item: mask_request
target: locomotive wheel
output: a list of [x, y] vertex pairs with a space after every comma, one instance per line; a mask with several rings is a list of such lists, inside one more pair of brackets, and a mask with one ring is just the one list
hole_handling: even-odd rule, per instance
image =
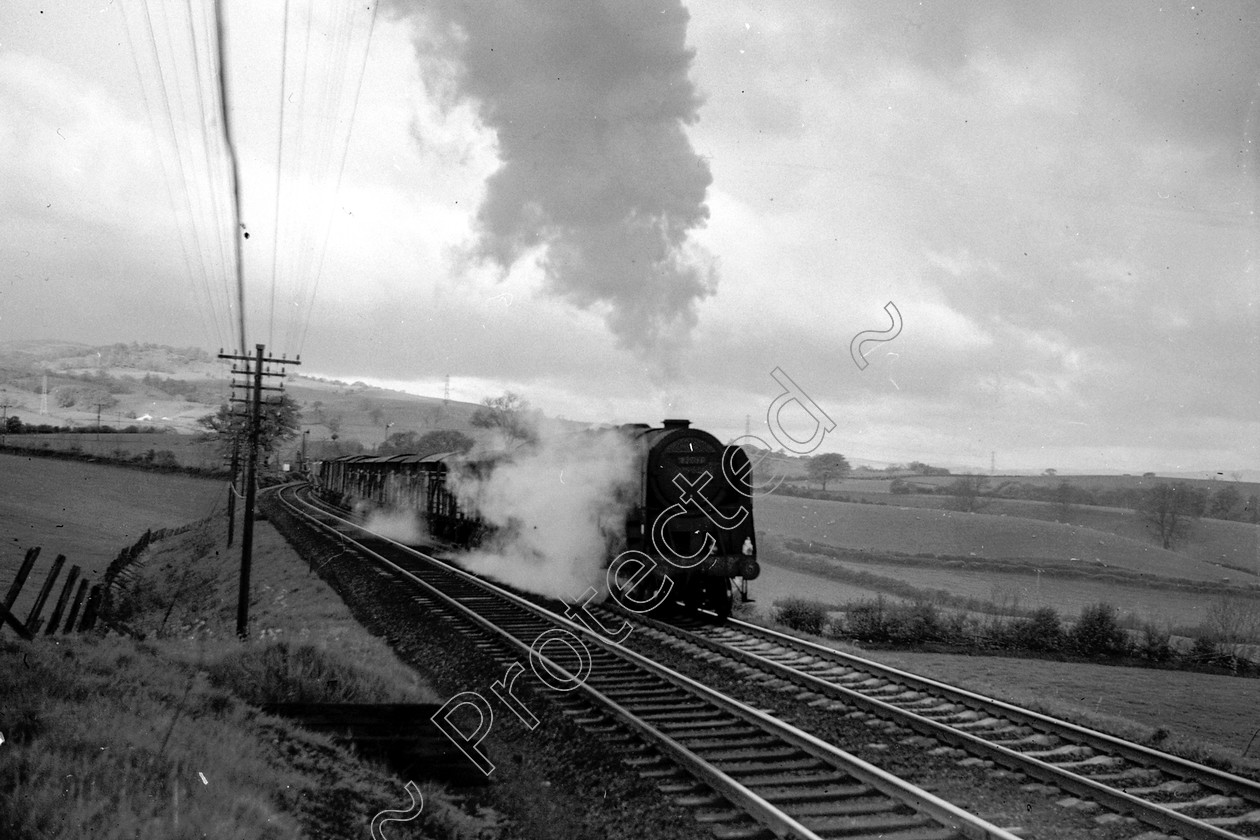
[[733, 595], [730, 578], [707, 578], [705, 584], [706, 606], [716, 613], [718, 617], [723, 619], [731, 617]]

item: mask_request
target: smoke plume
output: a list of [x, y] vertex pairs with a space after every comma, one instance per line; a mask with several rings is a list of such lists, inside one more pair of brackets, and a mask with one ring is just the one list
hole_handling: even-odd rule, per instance
[[621, 346], [664, 357], [684, 343], [697, 318], [696, 303], [714, 291], [717, 276], [709, 257], [687, 239], [689, 232], [704, 225], [709, 215], [704, 196], [712, 179], [707, 163], [693, 151], [683, 127], [696, 121], [700, 100], [688, 73], [694, 52], [684, 44], [689, 16], [679, 0], [600, 0], [591, 3], [560, 0], [436, 0], [423, 6], [458, 56], [457, 92], [478, 102], [482, 121], [496, 133], [501, 166], [490, 178], [478, 218], [477, 256], [507, 270], [521, 257], [539, 246], [549, 291], [580, 307], [600, 310]]
[[416, 511], [405, 509], [401, 510], [377, 510], [369, 513], [365, 528], [379, 536], [406, 544], [413, 545], [423, 542], [425, 538], [425, 531], [422, 520]]
[[468, 570], [538, 594], [565, 599], [575, 599], [591, 586], [604, 591], [604, 560], [624, 533], [625, 515], [630, 499], [626, 491], [635, 476], [634, 452], [629, 443], [617, 432], [607, 431], [544, 437], [537, 446], [514, 456], [511, 461], [500, 462], [485, 476], [466, 469], [449, 475], [448, 484], [462, 506], [477, 511], [485, 522], [496, 527], [493, 536], [481, 548], [455, 558]]

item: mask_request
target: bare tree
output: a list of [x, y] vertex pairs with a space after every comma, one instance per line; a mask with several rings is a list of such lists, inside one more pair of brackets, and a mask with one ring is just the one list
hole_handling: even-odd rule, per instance
[[953, 509], [965, 512], [977, 512], [988, 506], [989, 500], [982, 495], [986, 489], [987, 483], [987, 477], [976, 475], [965, 475], [960, 477], [947, 486], [946, 490], [953, 498], [950, 505]]
[[1161, 483], [1146, 490], [1136, 510], [1140, 518], [1156, 535], [1165, 549], [1171, 549], [1174, 542], [1183, 538], [1188, 534], [1197, 515], [1196, 494], [1188, 487], [1181, 483], [1171, 484]]
[[501, 397], [483, 399], [481, 406], [474, 413], [470, 421], [473, 426], [498, 431], [504, 439], [506, 448], [510, 449], [520, 444], [536, 441], [537, 437], [537, 430], [536, 418], [530, 410], [528, 401], [513, 392], [507, 391]]

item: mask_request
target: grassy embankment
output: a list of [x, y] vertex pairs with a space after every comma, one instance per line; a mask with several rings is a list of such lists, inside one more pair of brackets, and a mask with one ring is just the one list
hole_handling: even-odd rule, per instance
[[[401, 783], [326, 739], [258, 711], [255, 704], [270, 701], [435, 702], [434, 694], [379, 641], [355, 623], [338, 597], [302, 564], [268, 523], [258, 522], [254, 558], [251, 616], [254, 641], [241, 645], [234, 637], [237, 552], [225, 549], [222, 521], [159, 543], [151, 550], [134, 591], [119, 603], [119, 615], [148, 637], [142, 641], [114, 635], [41, 639], [31, 644], [0, 640], [0, 709], [4, 709], [5, 760], [0, 763], [0, 834], [19, 840], [56, 836], [61, 838], [328, 837], [367, 836], [372, 815], [383, 809], [407, 809], [410, 800]], [[466, 815], [435, 785], [422, 785], [426, 805], [417, 821], [390, 824], [390, 838], [496, 836], [495, 814]]]

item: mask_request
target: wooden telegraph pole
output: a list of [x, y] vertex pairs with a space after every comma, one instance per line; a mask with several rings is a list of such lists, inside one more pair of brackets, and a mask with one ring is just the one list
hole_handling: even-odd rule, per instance
[[[246, 454], [245, 492], [242, 535], [240, 581], [238, 593], [237, 634], [242, 640], [248, 637], [249, 586], [252, 557], [252, 545], [259, 441], [262, 423], [262, 391], [283, 391], [283, 387], [263, 386], [264, 377], [284, 377], [284, 370], [270, 371], [263, 367], [267, 364], [300, 364], [300, 360], [266, 358], [264, 344], [257, 344], [254, 356], [219, 353], [218, 357], [244, 363], [243, 369], [232, 368], [232, 374], [247, 377], [243, 385], [251, 390], [249, 397], [245, 400], [248, 410], [249, 445]], [[234, 449], [234, 471], [238, 460]]]

